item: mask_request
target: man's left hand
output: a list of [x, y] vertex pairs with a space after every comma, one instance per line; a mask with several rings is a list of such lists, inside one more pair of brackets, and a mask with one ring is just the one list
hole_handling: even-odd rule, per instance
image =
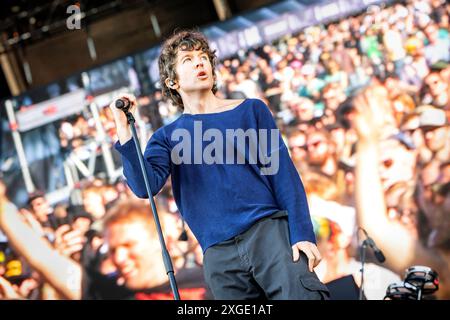
[[300, 251], [302, 251], [308, 258], [308, 263], [309, 271], [312, 272], [315, 267], [319, 264], [322, 259], [320, 253], [315, 244], [307, 241], [301, 241], [292, 246], [293, 254], [293, 261], [295, 262], [299, 260], [300, 256]]

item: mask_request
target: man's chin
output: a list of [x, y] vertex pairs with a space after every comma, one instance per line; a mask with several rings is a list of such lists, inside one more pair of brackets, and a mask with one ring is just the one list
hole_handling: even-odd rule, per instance
[[207, 91], [211, 91], [212, 89], [212, 85], [208, 84], [204, 83], [206, 84], [199, 83], [199, 84], [191, 86], [192, 87], [186, 88], [183, 90], [186, 92], [192, 92]]

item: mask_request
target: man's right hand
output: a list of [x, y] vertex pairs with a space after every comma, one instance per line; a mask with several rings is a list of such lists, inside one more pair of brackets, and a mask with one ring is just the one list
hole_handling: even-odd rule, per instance
[[135, 95], [123, 93], [118, 95], [111, 103], [109, 106], [112, 112], [116, 125], [117, 132], [120, 144], [123, 145], [132, 138], [132, 135], [128, 125], [127, 119], [124, 112], [116, 107], [115, 104], [117, 99], [128, 99], [131, 104], [129, 111], [135, 116], [136, 112], [137, 102]]

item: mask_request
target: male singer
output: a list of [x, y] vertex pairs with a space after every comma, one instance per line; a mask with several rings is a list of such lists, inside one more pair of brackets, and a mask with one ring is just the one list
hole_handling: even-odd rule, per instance
[[[144, 157], [152, 194], [157, 195], [171, 173], [173, 191], [178, 208], [199, 242], [203, 250], [205, 279], [216, 299], [328, 299], [328, 289], [318, 279], [313, 269], [321, 260], [316, 243], [304, 188], [270, 112], [268, 108], [262, 101], [255, 99], [233, 100], [216, 98], [215, 94], [217, 90], [215, 69], [216, 57], [203, 34], [195, 31], [180, 31], [165, 41], [159, 59], [160, 80], [164, 95], [183, 110], [182, 115], [173, 122], [157, 130], [152, 136], [144, 152]], [[144, 198], [148, 197], [131, 133], [124, 113], [115, 107], [115, 100], [110, 106], [115, 118], [119, 140], [115, 148], [121, 153], [125, 175], [129, 186], [138, 197]], [[136, 98], [125, 94], [117, 97], [131, 101], [131, 113], [136, 111]]]

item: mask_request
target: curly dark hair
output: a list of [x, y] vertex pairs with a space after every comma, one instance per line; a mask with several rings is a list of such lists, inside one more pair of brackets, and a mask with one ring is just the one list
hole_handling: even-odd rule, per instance
[[207, 38], [200, 32], [196, 30], [182, 30], [175, 33], [164, 42], [159, 58], [158, 65], [159, 63], [160, 83], [163, 95], [170, 100], [177, 106], [182, 109], [184, 108], [181, 96], [176, 90], [167, 87], [165, 83], [166, 79], [177, 79], [176, 68], [176, 59], [179, 50], [185, 51], [200, 50], [206, 53], [211, 64], [213, 74], [214, 82], [212, 90], [214, 94], [217, 92], [217, 88], [215, 68], [217, 59], [215, 51], [210, 49]]

